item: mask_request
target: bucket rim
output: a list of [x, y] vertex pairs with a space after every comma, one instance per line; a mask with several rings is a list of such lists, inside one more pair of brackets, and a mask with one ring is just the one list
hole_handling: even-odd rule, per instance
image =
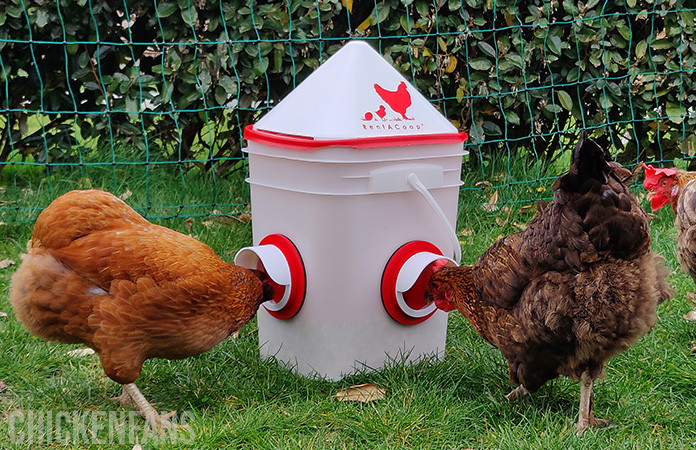
[[466, 132], [400, 135], [396, 136], [380, 136], [355, 138], [315, 139], [311, 137], [285, 134], [256, 129], [252, 123], [244, 128], [244, 136], [247, 140], [272, 146], [296, 150], [314, 150], [329, 147], [370, 148], [421, 145], [442, 144], [463, 142], [469, 137]]

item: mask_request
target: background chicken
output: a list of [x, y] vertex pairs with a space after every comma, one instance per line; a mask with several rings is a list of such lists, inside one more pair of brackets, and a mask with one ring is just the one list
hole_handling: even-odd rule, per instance
[[[667, 204], [671, 204], [675, 214], [675, 224], [678, 230], [677, 245], [677, 256], [683, 270], [688, 273], [696, 282], [696, 184], [691, 182], [696, 176], [696, 172], [687, 171], [671, 168], [660, 169], [644, 164], [645, 177], [643, 185], [650, 193], [651, 209], [655, 212]], [[696, 308], [685, 315], [685, 319], [696, 322]]]
[[148, 222], [121, 200], [106, 192], [89, 190], [69, 192], [53, 201], [38, 217], [26, 256], [11, 281], [10, 301], [17, 317], [30, 332], [45, 339], [69, 343], [83, 343], [97, 351], [105, 374], [123, 386], [123, 394], [117, 400], [134, 403], [152, 427], [169, 426], [167, 418], [156, 413], [134, 384], [139, 376], [143, 362], [150, 358], [180, 359], [205, 352], [223, 340], [251, 319], [262, 302], [273, 297], [273, 289], [261, 272], [255, 272], [224, 262], [208, 246], [177, 232]]
[[647, 216], [623, 181], [631, 175], [617, 163], [606, 162], [602, 148], [583, 136], [575, 149], [570, 171], [554, 183], [554, 198], [529, 224], [526, 230], [500, 239], [485, 252], [472, 267], [441, 268], [431, 277], [426, 297], [442, 310], [458, 309], [471, 323], [478, 333], [501, 351], [508, 363], [510, 380], [518, 386], [507, 397], [512, 399], [536, 390], [549, 380], [564, 375], [580, 381], [580, 406], [577, 430], [607, 423], [594, 416], [592, 408], [592, 384], [602, 374], [607, 360], [628, 348], [651, 329], [656, 321], [656, 306], [670, 295], [662, 258], [651, 251]]

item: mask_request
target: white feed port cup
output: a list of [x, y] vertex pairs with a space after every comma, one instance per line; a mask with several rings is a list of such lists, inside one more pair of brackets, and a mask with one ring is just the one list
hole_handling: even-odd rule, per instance
[[264, 272], [268, 275], [275, 289], [274, 299], [263, 303], [264, 308], [274, 317], [280, 319], [289, 319], [298, 313], [305, 298], [306, 284], [305, 269], [300, 255], [293, 243], [287, 237], [277, 234], [267, 236], [258, 246], [241, 248], [234, 257], [235, 264], [246, 268], [259, 270]]

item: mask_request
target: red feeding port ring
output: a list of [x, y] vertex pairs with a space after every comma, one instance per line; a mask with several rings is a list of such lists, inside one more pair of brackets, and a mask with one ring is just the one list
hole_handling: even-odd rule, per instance
[[436, 312], [435, 304], [425, 305], [425, 295], [426, 279], [429, 275], [425, 270], [428, 265], [435, 261], [442, 259], [448, 260], [448, 264], [451, 259], [444, 257], [438, 247], [431, 243], [424, 241], [411, 241], [400, 247], [392, 256], [385, 267], [382, 278], [381, 287], [381, 292], [383, 304], [390, 316], [396, 321], [405, 325], [413, 325], [424, 322]]
[[267, 301], [263, 305], [270, 315], [281, 320], [286, 320], [295, 316], [302, 307], [306, 292], [306, 277], [304, 265], [298, 250], [291, 240], [280, 234], [271, 234], [262, 239], [258, 246], [242, 248], [235, 257], [235, 263], [248, 268], [255, 268], [266, 273], [275, 289], [273, 300]]

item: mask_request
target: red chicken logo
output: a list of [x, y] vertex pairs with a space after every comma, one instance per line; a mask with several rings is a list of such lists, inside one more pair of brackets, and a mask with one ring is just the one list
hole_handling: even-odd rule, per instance
[[[374, 88], [376, 92], [380, 97], [390, 108], [393, 111], [402, 117], [395, 120], [414, 120], [405, 114], [412, 103], [410, 94], [406, 83], [402, 81], [400, 83], [395, 91], [388, 90], [375, 83]], [[384, 119], [386, 114], [386, 109], [384, 105], [380, 105], [379, 109], [375, 113], [382, 119]], [[372, 120], [374, 116], [372, 112], [366, 112], [363, 118], [365, 120]]]

